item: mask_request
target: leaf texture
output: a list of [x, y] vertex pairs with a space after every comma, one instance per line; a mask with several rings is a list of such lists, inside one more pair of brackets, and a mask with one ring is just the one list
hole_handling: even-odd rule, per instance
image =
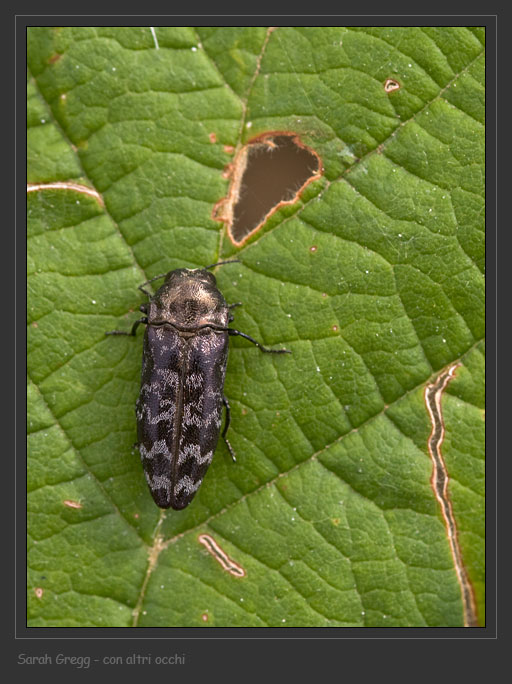
[[[459, 364], [440, 398], [445, 437], [440, 447], [449, 478], [448, 491], [465, 571], [474, 594], [478, 624], [484, 625], [484, 30], [477, 27], [196, 28], [34, 27], [28, 31], [28, 450], [28, 625], [36, 626], [461, 626], [466, 611], [444, 517], [430, 481], [433, 467], [428, 444], [432, 426], [424, 391], [445, 370]], [[232, 407], [230, 439], [239, 457], [234, 465], [222, 443], [194, 502], [184, 511], [159, 512], [147, 489], [135, 441], [134, 407], [140, 382], [141, 339], [104, 337], [107, 330], [130, 327], [142, 299], [136, 287], [145, 280], [178, 267], [198, 268], [235, 254], [243, 263], [223, 267], [215, 274], [227, 301], [245, 304], [236, 310], [236, 327], [269, 345], [285, 344], [294, 354], [269, 358], [240, 338], [232, 342], [225, 390]], [[247, 244], [236, 250], [211, 211], [229, 188], [224, 169], [240, 146], [264, 131], [293, 131], [320, 155], [325, 170], [294, 205], [279, 209]], [[401, 87], [386, 93], [388, 78]]]

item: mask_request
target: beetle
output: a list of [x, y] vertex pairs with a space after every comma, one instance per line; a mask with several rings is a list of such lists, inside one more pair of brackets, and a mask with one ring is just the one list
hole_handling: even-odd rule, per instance
[[[239, 336], [250, 341], [265, 353], [292, 353], [286, 349], [267, 348], [248, 335], [227, 326], [234, 319], [231, 310], [240, 303], [229, 306], [217, 286], [215, 276], [208, 269], [239, 260], [229, 260], [196, 269], [180, 268], [156, 276], [138, 287], [150, 300], [139, 308], [145, 315], [134, 323], [130, 332], [116, 330], [105, 333], [109, 335], [135, 335], [139, 324], [145, 324], [140, 394], [136, 403], [138, 446], [146, 479], [155, 502], [160, 508], [180, 510], [189, 505], [198, 489], [212, 460], [220, 434], [222, 406], [227, 410], [222, 436], [233, 459], [235, 455], [226, 435], [230, 422], [230, 406], [223, 393], [228, 353], [228, 336]], [[163, 276], [164, 283], [153, 296], [143, 287]]]

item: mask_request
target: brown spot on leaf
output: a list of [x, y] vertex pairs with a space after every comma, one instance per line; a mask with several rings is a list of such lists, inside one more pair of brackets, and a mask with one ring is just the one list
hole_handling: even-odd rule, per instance
[[[217, 212], [221, 211], [226, 198], [223, 198], [216, 203], [214, 209], [212, 213], [212, 217], [216, 220], [222, 220], [219, 218], [217, 218]], [[233, 171], [233, 164], [229, 163], [224, 169], [222, 173], [222, 177], [226, 179], [231, 178]]]
[[401, 84], [396, 80], [391, 78], [389, 78], [385, 81], [384, 88], [385, 92], [388, 93], [398, 90], [401, 88]]

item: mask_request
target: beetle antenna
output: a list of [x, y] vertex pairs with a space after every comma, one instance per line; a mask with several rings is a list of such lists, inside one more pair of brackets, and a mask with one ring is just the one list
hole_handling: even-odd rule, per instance
[[205, 270], [218, 266], [233, 263], [241, 263], [239, 259], [234, 259], [232, 260], [221, 261], [205, 267], [204, 266], [204, 270]]

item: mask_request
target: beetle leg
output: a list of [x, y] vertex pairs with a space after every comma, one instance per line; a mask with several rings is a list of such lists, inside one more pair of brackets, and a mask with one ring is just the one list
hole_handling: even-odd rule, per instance
[[[242, 306], [242, 302], [237, 302], [230, 305], [228, 305], [228, 309], [230, 310], [238, 306]], [[234, 320], [234, 316], [230, 313], [228, 318], [228, 322], [232, 322]]]
[[135, 321], [130, 332], [123, 331], [117, 330], [109, 331], [104, 334], [108, 335], [128, 335], [135, 336], [137, 328], [141, 323], [145, 324], [149, 323], [147, 317], [144, 317]]
[[223, 394], [222, 400], [225, 407], [226, 413], [225, 425], [222, 433], [222, 437], [229, 451], [232, 458], [233, 462], [236, 462], [236, 458], [235, 453], [230, 443], [226, 438], [226, 434], [230, 424], [230, 406], [227, 399]]
[[291, 351], [286, 349], [273, 349], [265, 347], [248, 335], [237, 330], [233, 329], [228, 329], [228, 334], [235, 336], [240, 336], [248, 340], [257, 346], [262, 352], [269, 353], [291, 353]]

